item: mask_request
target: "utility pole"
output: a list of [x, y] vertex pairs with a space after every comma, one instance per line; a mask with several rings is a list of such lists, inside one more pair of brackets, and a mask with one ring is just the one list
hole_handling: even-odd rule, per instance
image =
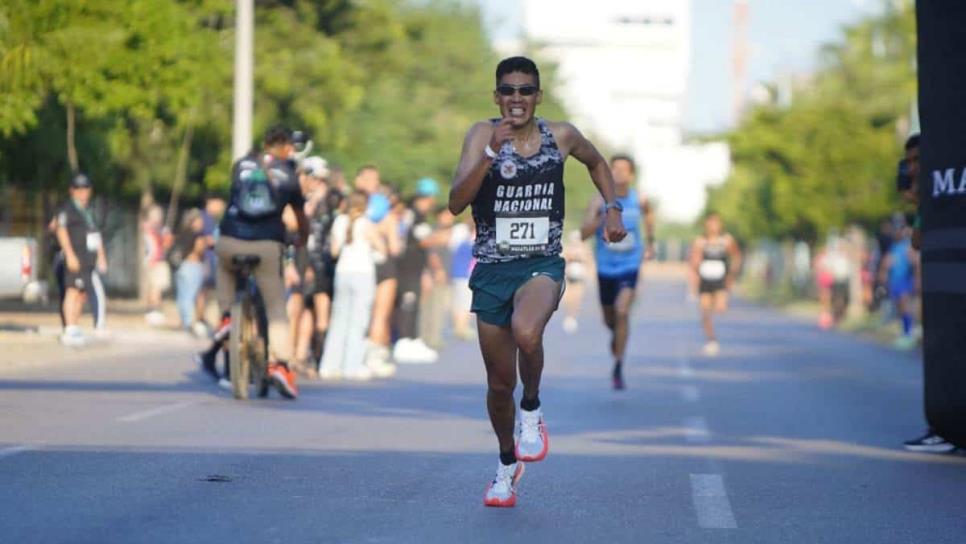
[[732, 122], [736, 125], [740, 122], [745, 106], [745, 102], [748, 49], [747, 44], [749, 9], [747, 0], [735, 0], [733, 7], [733, 30], [732, 45], [733, 49], [732, 80]]
[[252, 144], [253, 82], [254, 0], [236, 0], [236, 27], [234, 81], [232, 157], [235, 161], [246, 154]]

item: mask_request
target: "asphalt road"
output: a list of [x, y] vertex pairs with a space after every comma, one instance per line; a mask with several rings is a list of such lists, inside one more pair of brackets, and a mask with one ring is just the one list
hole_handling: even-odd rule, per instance
[[609, 391], [607, 341], [590, 293], [578, 335], [565, 336], [556, 318], [547, 330], [547, 364], [542, 399], [551, 436], [550, 456], [528, 467], [516, 509], [484, 509], [481, 495], [497, 464], [496, 447], [485, 414], [482, 364], [474, 344], [451, 344], [437, 365], [404, 367], [396, 379], [365, 384], [302, 384], [301, 399], [236, 402], [203, 378], [189, 360], [186, 344], [139, 355], [4, 370], [0, 377], [0, 541], [5, 542], [788, 542], [966, 542], [966, 457], [909, 454], [897, 445], [922, 431], [920, 369], [916, 357], [787, 318], [773, 311], [738, 303], [721, 322], [722, 356], [704, 359], [695, 306], [685, 302], [683, 283], [650, 282], [636, 308], [627, 371], [628, 391]]

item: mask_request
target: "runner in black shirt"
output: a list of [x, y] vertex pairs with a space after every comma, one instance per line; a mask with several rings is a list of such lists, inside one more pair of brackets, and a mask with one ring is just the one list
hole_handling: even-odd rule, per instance
[[[563, 164], [571, 154], [586, 166], [604, 201], [603, 236], [612, 243], [622, 240], [625, 234], [610, 168], [595, 147], [572, 125], [535, 118], [535, 110], [542, 98], [538, 68], [529, 58], [515, 57], [506, 59], [497, 66], [494, 102], [499, 106], [501, 118], [479, 122], [467, 132], [449, 200], [450, 211], [456, 216], [472, 203], [477, 232], [474, 254], [479, 262], [472, 273], [473, 311], [477, 314], [480, 345], [488, 378], [487, 403], [491, 421], [499, 443], [500, 461], [496, 477], [487, 489], [484, 502], [488, 506], [512, 506], [516, 503], [515, 484], [524, 471], [522, 461], [539, 461], [546, 456], [549, 443], [540, 407], [539, 388], [544, 363], [542, 337], [547, 322], [557, 306], [562, 288], [564, 263], [560, 257], [564, 207]], [[518, 354], [523, 391], [519, 444], [514, 444], [515, 410], [513, 396], [516, 383]]]

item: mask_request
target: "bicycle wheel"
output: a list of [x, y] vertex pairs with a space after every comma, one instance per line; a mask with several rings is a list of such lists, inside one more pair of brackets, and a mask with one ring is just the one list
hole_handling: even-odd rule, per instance
[[252, 382], [256, 389], [256, 393], [259, 398], [267, 397], [269, 390], [269, 383], [267, 369], [268, 365], [267, 356], [267, 348], [265, 338], [258, 333], [257, 327], [253, 327], [250, 338], [249, 351], [251, 358], [250, 365], [252, 376]]
[[250, 355], [248, 338], [251, 334], [250, 314], [247, 302], [235, 302], [231, 307], [230, 313], [231, 317], [231, 327], [229, 341], [230, 363], [230, 370], [233, 394], [236, 399], [244, 400], [248, 398], [249, 376], [250, 367], [249, 362]]

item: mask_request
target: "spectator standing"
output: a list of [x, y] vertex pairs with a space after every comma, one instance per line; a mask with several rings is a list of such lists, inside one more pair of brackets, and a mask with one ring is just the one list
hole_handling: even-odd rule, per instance
[[203, 261], [205, 275], [202, 287], [197, 296], [196, 319], [206, 324], [205, 318], [210, 292], [215, 289], [215, 280], [217, 268], [217, 259], [214, 249], [214, 245], [218, 237], [218, 225], [226, 210], [226, 201], [221, 195], [212, 193], [205, 196], [204, 207], [201, 211], [203, 226], [202, 232], [208, 244], [203, 257]]
[[396, 301], [396, 324], [399, 338], [394, 346], [393, 357], [398, 363], [434, 363], [438, 358], [438, 353], [429, 347], [419, 335], [419, 304], [421, 297], [423, 271], [427, 266], [428, 250], [434, 242], [432, 236], [433, 230], [427, 219], [432, 212], [439, 189], [436, 181], [429, 178], [423, 178], [417, 184], [416, 194], [413, 198], [403, 224], [406, 235], [406, 243], [398, 264], [398, 291]]
[[331, 255], [338, 259], [335, 270], [331, 323], [326, 339], [319, 371], [320, 379], [333, 380], [343, 378], [361, 381], [371, 379], [373, 373], [365, 363], [366, 349], [366, 331], [369, 324], [375, 293], [375, 253], [385, 251], [384, 241], [373, 224], [365, 215], [369, 197], [363, 191], [355, 191], [347, 198], [347, 213], [337, 217], [332, 227], [331, 238]]
[[[86, 342], [78, 324], [84, 301], [85, 293], [93, 292], [95, 269], [106, 274], [107, 262], [100, 232], [89, 209], [92, 191], [92, 182], [85, 174], [78, 174], [72, 178], [70, 185], [70, 199], [59, 209], [56, 220], [56, 238], [63, 254], [64, 266], [64, 296], [61, 310], [64, 322], [64, 330], [61, 337], [62, 344], [78, 347]], [[103, 288], [94, 298], [100, 298], [95, 315], [104, 310]]]
[[205, 339], [208, 335], [208, 330], [197, 311], [197, 300], [205, 279], [205, 253], [209, 248], [208, 238], [204, 233], [204, 219], [200, 209], [190, 209], [184, 213], [179, 231], [171, 251], [171, 265], [176, 267], [175, 281], [176, 285], [176, 301], [182, 329]]
[[150, 325], [160, 326], [164, 324], [165, 318], [161, 310], [162, 295], [171, 288], [171, 272], [166, 256], [173, 243], [172, 235], [162, 226], [164, 221], [162, 208], [154, 203], [147, 210], [142, 226], [142, 232], [144, 239], [144, 262], [147, 311], [145, 318]]

